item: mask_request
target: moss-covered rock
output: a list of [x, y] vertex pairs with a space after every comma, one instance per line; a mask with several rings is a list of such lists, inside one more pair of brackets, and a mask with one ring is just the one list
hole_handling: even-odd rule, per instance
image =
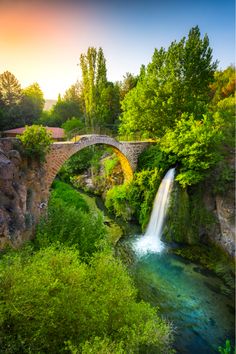
[[164, 239], [168, 242], [174, 242], [192, 245], [201, 242], [207, 242], [208, 236], [215, 221], [215, 217], [211, 210], [207, 209], [204, 203], [204, 189], [201, 184], [190, 190], [184, 189], [176, 182], [174, 188], [172, 195], [169, 208], [166, 222], [166, 226], [164, 230]]

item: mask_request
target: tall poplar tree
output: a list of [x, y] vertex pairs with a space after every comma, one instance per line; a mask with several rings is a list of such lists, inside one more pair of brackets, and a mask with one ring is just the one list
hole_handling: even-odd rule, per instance
[[85, 113], [85, 122], [87, 127], [94, 127], [95, 99], [95, 95], [96, 73], [96, 68], [97, 50], [93, 47], [89, 47], [86, 54], [81, 54], [80, 59], [80, 64], [82, 72], [82, 95], [84, 103]]
[[81, 54], [80, 63], [82, 74], [81, 97], [83, 101], [86, 126], [92, 128], [96, 126], [102, 126], [113, 123], [117, 117], [117, 113], [119, 109], [119, 99], [118, 88], [112, 83], [107, 81], [107, 75], [106, 62], [102, 48], [97, 49], [93, 47], [89, 47], [86, 54]]

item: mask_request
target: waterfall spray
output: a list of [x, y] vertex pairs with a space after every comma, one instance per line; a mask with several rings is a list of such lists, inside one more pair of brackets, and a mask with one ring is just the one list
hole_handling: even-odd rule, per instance
[[153, 208], [148, 226], [146, 231], [144, 235], [135, 242], [134, 248], [137, 252], [141, 254], [145, 254], [149, 252], [159, 252], [165, 247], [161, 239], [165, 219], [168, 207], [169, 201], [174, 179], [175, 169], [173, 168], [167, 172], [160, 185], [154, 201]]

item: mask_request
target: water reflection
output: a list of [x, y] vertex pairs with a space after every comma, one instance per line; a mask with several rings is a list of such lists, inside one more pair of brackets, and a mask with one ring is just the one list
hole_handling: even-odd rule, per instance
[[222, 284], [221, 280], [210, 272], [204, 270], [201, 266], [188, 262], [183, 262], [181, 258], [164, 252], [159, 254], [155, 253], [149, 254], [137, 259], [132, 268], [139, 291], [139, 297], [158, 307], [161, 314], [173, 323], [176, 328], [176, 341], [175, 346], [178, 353], [200, 354], [205, 353], [218, 353], [217, 349], [219, 345], [224, 345], [226, 339], [230, 338], [233, 344], [234, 330], [234, 302], [233, 298], [224, 294], [220, 291]]

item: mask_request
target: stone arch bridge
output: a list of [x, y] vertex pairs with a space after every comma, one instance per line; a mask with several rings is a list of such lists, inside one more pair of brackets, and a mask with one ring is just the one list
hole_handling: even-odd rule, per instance
[[120, 142], [106, 135], [93, 135], [80, 135], [78, 142], [56, 142], [51, 145], [50, 150], [47, 155], [45, 163], [41, 165], [38, 160], [31, 159], [27, 159], [24, 155], [21, 145], [17, 139], [13, 138], [1, 138], [0, 141], [0, 250], [6, 243], [16, 246], [20, 245], [25, 240], [32, 239], [35, 228], [47, 204], [51, 185], [62, 165], [73, 155], [79, 151], [91, 145], [100, 144], [111, 146], [121, 161], [121, 165], [124, 173], [125, 180], [131, 180], [137, 165], [138, 156], [151, 142]]
[[92, 134], [90, 135], [84, 135], [80, 136], [78, 142], [65, 141], [67, 142], [57, 142], [53, 143], [49, 152], [46, 157], [46, 161], [44, 165], [45, 175], [45, 186], [48, 193], [51, 185], [53, 181], [63, 164], [73, 155], [79, 151], [89, 146], [100, 144], [111, 146], [118, 157], [120, 161], [124, 176], [125, 181], [129, 181], [133, 178], [133, 174], [137, 166], [138, 157], [143, 150], [151, 143], [149, 142], [120, 142], [111, 137], [104, 135], [100, 135]]

